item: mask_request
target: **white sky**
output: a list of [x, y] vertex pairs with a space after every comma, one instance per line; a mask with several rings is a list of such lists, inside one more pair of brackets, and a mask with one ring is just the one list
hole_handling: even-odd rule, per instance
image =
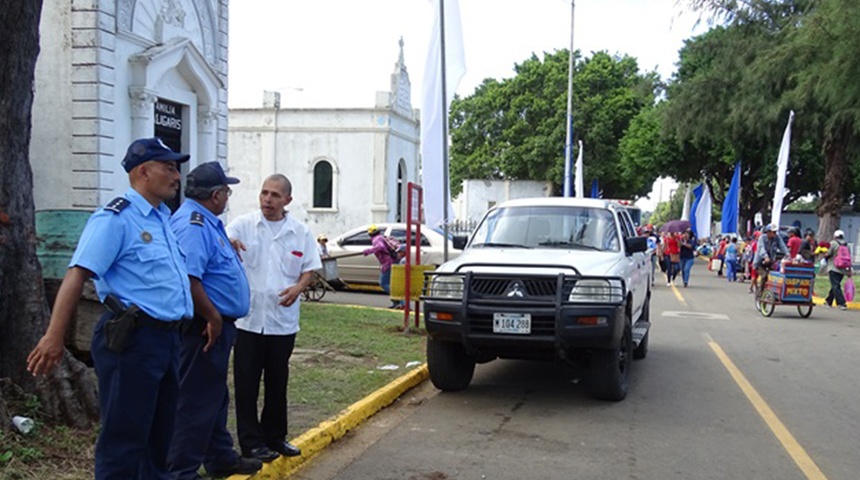
[[[281, 107], [373, 107], [376, 91], [387, 91], [399, 51], [398, 40], [403, 36], [405, 61], [411, 79], [413, 106], [420, 107], [421, 87], [427, 44], [432, 26], [433, 0], [238, 0], [230, 2], [229, 105], [233, 108], [261, 106], [263, 90], [281, 91]], [[570, 0], [460, 0], [460, 5], [467, 72], [456, 92], [462, 96], [470, 95], [485, 78], [506, 78], [513, 75], [513, 67], [532, 55], [570, 47]], [[588, 56], [594, 51], [602, 50], [637, 57], [641, 71], [656, 69], [664, 79], [672, 75], [683, 40], [704, 31], [704, 26], [693, 28], [699, 16], [672, 0], [577, 0], [575, 10], [574, 47]], [[656, 188], [652, 200], [644, 209], [657, 201]], [[668, 188], [664, 187], [664, 198], [668, 196]]]

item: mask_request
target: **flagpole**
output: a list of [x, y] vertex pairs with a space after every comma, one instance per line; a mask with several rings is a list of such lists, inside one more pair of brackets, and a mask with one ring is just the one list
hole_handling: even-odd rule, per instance
[[563, 193], [565, 197], [572, 197], [572, 183], [571, 179], [572, 173], [572, 143], [573, 139], [572, 130], [572, 109], [573, 87], [574, 55], [574, 14], [575, 0], [571, 0], [571, 17], [570, 40], [569, 63], [568, 90], [566, 124], [565, 163], [564, 191]]
[[440, 26], [441, 66], [441, 84], [442, 114], [443, 118], [442, 125], [443, 167], [443, 193], [442, 197], [443, 207], [443, 233], [445, 241], [443, 243], [443, 262], [447, 262], [449, 257], [448, 241], [449, 227], [448, 210], [449, 188], [449, 169], [448, 134], [447, 84], [446, 86], [446, 53], [445, 30], [445, 19], [444, 0], [439, 0], [440, 6]]

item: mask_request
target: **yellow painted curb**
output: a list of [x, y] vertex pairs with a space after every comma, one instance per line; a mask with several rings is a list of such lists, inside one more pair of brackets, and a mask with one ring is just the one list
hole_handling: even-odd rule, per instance
[[[860, 310], [860, 303], [856, 302], [846, 302], [848, 309], [855, 310]], [[813, 302], [817, 305], [824, 305], [825, 302], [823, 298], [817, 296], [813, 296]]]
[[404, 393], [429, 378], [429, 371], [425, 364], [405, 374], [359, 401], [346, 408], [335, 418], [324, 422], [293, 440], [293, 444], [302, 450], [302, 456], [289, 458], [280, 457], [274, 461], [264, 465], [262, 470], [252, 476], [242, 475], [233, 475], [227, 480], [273, 480], [287, 478], [294, 473], [306, 462], [318, 454], [329, 445], [340, 438], [380, 410], [391, 404]]

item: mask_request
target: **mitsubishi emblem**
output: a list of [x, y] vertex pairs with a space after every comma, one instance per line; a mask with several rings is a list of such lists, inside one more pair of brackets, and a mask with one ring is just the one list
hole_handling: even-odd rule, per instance
[[517, 297], [521, 298], [525, 296], [525, 289], [523, 285], [518, 281], [514, 281], [511, 286], [506, 293], [506, 297]]

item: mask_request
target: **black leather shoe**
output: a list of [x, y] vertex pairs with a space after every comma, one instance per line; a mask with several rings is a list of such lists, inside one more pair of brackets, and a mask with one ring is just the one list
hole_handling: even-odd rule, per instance
[[[232, 465], [217, 468], [211, 471], [206, 470], [210, 477], [228, 477], [235, 474], [240, 474], [249, 475], [256, 472], [262, 468], [262, 459], [258, 458], [251, 458], [237, 457], [236, 462]], [[277, 459], [275, 452], [269, 451], [274, 454]]]
[[297, 447], [288, 442], [285, 441], [280, 443], [271, 445], [272, 450], [277, 452], [286, 457], [293, 457], [301, 455], [301, 450]]
[[279, 457], [279, 453], [264, 446], [251, 449], [245, 456], [250, 458], [259, 460], [262, 462], [270, 462]]

